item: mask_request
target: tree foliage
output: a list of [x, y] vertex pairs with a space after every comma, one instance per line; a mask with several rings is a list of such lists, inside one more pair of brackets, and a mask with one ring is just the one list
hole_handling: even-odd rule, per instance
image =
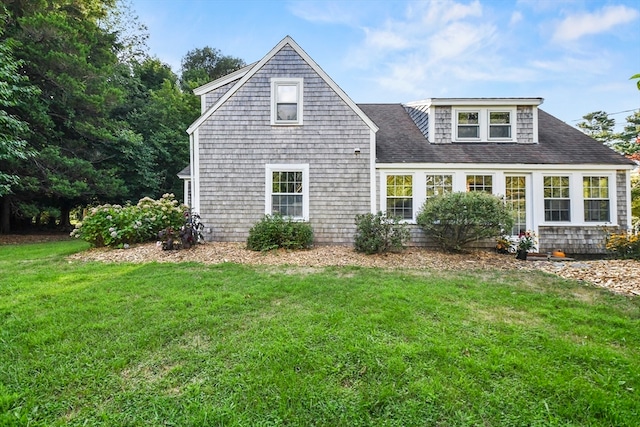
[[583, 116], [584, 121], [578, 123], [576, 126], [582, 130], [586, 134], [603, 143], [610, 143], [615, 137], [614, 131], [615, 123], [615, 119], [609, 117], [607, 113], [603, 111], [597, 111], [595, 112], [589, 113]]
[[224, 55], [217, 49], [207, 46], [203, 48], [197, 48], [190, 51], [183, 57], [181, 65], [181, 86], [184, 91], [189, 91], [195, 88], [239, 69], [246, 65], [242, 59]]
[[68, 226], [70, 210], [76, 207], [104, 203], [121, 203], [146, 197], [158, 198], [165, 193], [182, 193], [182, 185], [176, 174], [189, 162], [189, 141], [185, 130], [200, 114], [200, 102], [190, 91], [182, 90], [181, 83], [189, 88], [200, 85], [243, 66], [243, 60], [222, 55], [217, 49], [205, 48], [188, 52], [183, 63], [184, 75], [180, 79], [168, 65], [147, 54], [147, 30], [134, 13], [129, 0], [13, 0], [3, 10], [0, 39], [0, 231], [7, 232], [10, 227], [47, 217]]

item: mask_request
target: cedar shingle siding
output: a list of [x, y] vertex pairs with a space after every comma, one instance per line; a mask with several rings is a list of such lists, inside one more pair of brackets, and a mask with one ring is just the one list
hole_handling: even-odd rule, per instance
[[[335, 243], [350, 244], [353, 240], [355, 214], [370, 212], [369, 175], [369, 158], [370, 129], [292, 48], [287, 46], [275, 55], [212, 115], [199, 127], [200, 150], [200, 208], [203, 222], [213, 231], [207, 238], [224, 241], [241, 241], [247, 238], [249, 229], [265, 214], [265, 164], [309, 164], [309, 217], [317, 243]], [[304, 77], [304, 126], [270, 126], [271, 77]], [[361, 150], [359, 157], [354, 155], [355, 147]]]
[[[206, 227], [206, 239], [220, 241], [245, 241], [250, 228], [264, 216], [266, 205], [266, 164], [308, 165], [308, 216], [317, 244], [353, 244], [355, 215], [386, 209], [384, 177], [397, 174], [414, 175], [413, 200], [415, 215], [425, 199], [425, 176], [435, 173], [452, 175], [453, 191], [464, 191], [468, 175], [491, 175], [493, 194], [506, 195], [507, 176], [515, 176], [526, 179], [526, 226], [539, 234], [541, 252], [561, 249], [571, 254], [604, 252], [605, 223], [585, 221], [583, 211], [583, 177], [608, 177], [612, 225], [624, 229], [630, 228], [628, 190], [631, 161], [540, 109], [541, 98], [434, 99], [403, 104], [355, 104], [297, 44], [287, 36], [260, 61], [194, 90], [203, 98], [203, 115], [190, 126], [194, 170], [183, 170], [179, 175], [189, 183], [185, 191], [191, 194]], [[483, 139], [453, 142], [454, 109], [467, 107], [485, 112], [506, 107], [515, 114], [515, 140]], [[271, 125], [271, 78], [303, 79], [303, 125]], [[570, 181], [571, 221], [559, 221], [551, 216], [545, 218], [544, 181], [547, 176], [568, 176]], [[430, 245], [420, 228], [411, 225], [412, 245]], [[493, 241], [478, 242], [478, 247], [493, 247]]]

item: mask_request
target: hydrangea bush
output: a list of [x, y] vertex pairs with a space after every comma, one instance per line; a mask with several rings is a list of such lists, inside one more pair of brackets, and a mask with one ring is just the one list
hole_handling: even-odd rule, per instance
[[141, 199], [137, 205], [116, 205], [106, 204], [91, 208], [89, 212], [71, 233], [71, 236], [85, 240], [95, 246], [108, 246], [115, 247], [127, 244], [137, 243], [155, 240], [160, 231], [169, 228], [179, 229], [185, 224], [185, 216], [188, 212], [188, 207], [179, 203], [173, 194], [164, 194], [160, 200], [154, 200], [148, 197]]

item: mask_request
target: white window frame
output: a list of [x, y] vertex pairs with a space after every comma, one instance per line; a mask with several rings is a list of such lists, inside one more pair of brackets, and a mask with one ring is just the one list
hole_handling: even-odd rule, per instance
[[[487, 139], [490, 141], [505, 141], [509, 142], [514, 140], [515, 126], [516, 117], [515, 113], [516, 109], [506, 109], [502, 108], [498, 109], [492, 109], [487, 109], [487, 115], [486, 119], [487, 123]], [[492, 125], [491, 122], [491, 113], [509, 113], [509, 124], [507, 125], [502, 124]], [[491, 126], [510, 127], [510, 137], [491, 137]]]
[[[298, 126], [303, 125], [303, 78], [271, 78], [271, 125], [276, 126]], [[278, 102], [277, 95], [277, 88], [280, 86], [296, 86], [297, 90], [297, 120], [277, 120], [277, 106]]]
[[[517, 108], [504, 106], [481, 107], [477, 106], [452, 107], [452, 142], [517, 142]], [[511, 136], [508, 138], [490, 138], [490, 113], [494, 112], [499, 113], [510, 113], [510, 132]], [[459, 120], [458, 113], [473, 113], [478, 112], [478, 117], [479, 137], [475, 138], [469, 138], [459, 137], [458, 132]]]
[[303, 203], [302, 204], [303, 208], [302, 217], [291, 217], [295, 220], [304, 221], [309, 221], [309, 164], [267, 164], [265, 167], [265, 214], [270, 215], [273, 213], [272, 208], [272, 202], [273, 172], [302, 172], [302, 183], [303, 187], [302, 192]]
[[[612, 179], [609, 174], [585, 173], [580, 177], [580, 181], [582, 185], [582, 203], [583, 211], [581, 214], [583, 219], [585, 223], [590, 224], [606, 224], [610, 223], [614, 215], [612, 208], [614, 205], [614, 201], [612, 197]], [[586, 212], [584, 209], [584, 205], [587, 200], [604, 200], [608, 201], [609, 205], [608, 219], [604, 221], [600, 220], [596, 221], [586, 219]], [[594, 197], [590, 198], [585, 197], [584, 184], [584, 178], [607, 178], [607, 197], [605, 198], [600, 197], [598, 198]]]

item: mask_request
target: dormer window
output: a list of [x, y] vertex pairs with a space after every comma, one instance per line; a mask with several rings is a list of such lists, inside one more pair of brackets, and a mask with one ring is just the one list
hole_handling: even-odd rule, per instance
[[303, 79], [299, 78], [273, 78], [271, 81], [271, 99], [272, 103], [271, 110], [271, 125], [301, 125], [303, 120], [302, 112], [303, 100]]
[[452, 127], [452, 140], [455, 142], [487, 142], [491, 141], [504, 142], [515, 142], [515, 125], [516, 109], [509, 107], [485, 108], [480, 107], [474, 108], [473, 107], [459, 108], [453, 107], [453, 116], [455, 123]]
[[511, 139], [511, 113], [508, 111], [489, 111], [489, 139]]
[[457, 131], [457, 135], [459, 139], [478, 139], [480, 136], [479, 115], [479, 111], [459, 111], [458, 114]]

